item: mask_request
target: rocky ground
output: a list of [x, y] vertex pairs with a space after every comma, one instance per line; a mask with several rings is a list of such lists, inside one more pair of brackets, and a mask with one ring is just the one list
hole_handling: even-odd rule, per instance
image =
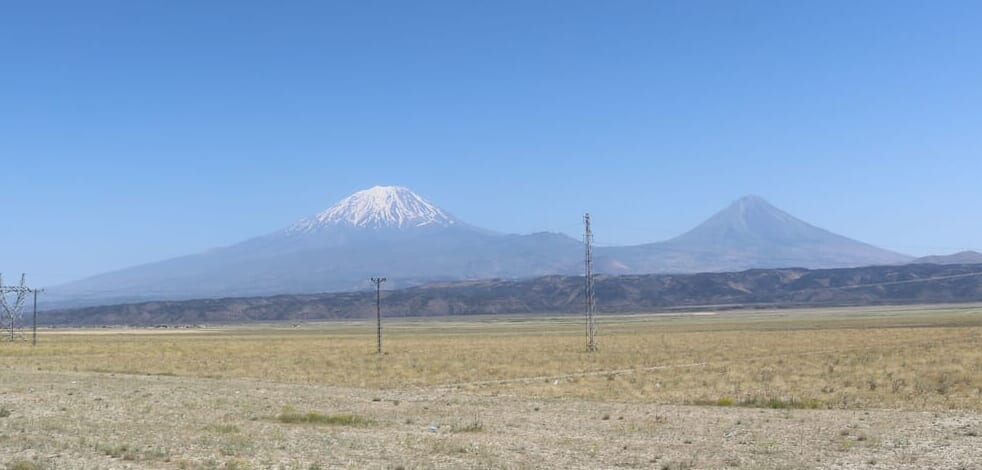
[[0, 463], [8, 468], [89, 469], [159, 468], [288, 469], [347, 468], [652, 468], [665, 469], [728, 468], [799, 469], [982, 469], [982, 414], [968, 411], [804, 410], [601, 402], [558, 398], [542, 399], [515, 389], [503, 391], [430, 388], [380, 390], [276, 383], [245, 379], [219, 379], [81, 372], [56, 372], [9, 366], [0, 369]]

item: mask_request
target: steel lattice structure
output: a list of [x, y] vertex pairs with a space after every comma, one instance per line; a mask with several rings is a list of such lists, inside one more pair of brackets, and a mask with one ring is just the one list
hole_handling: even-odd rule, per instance
[[597, 350], [597, 344], [596, 340], [597, 328], [595, 316], [596, 302], [593, 277], [593, 265], [592, 250], [593, 236], [591, 228], [591, 224], [590, 213], [584, 215], [585, 232], [584, 236], [585, 250], [585, 299], [586, 333], [586, 351], [593, 352]]
[[[34, 339], [36, 343], [36, 307], [38, 290], [30, 288], [26, 286], [26, 274], [22, 274], [19, 285], [15, 286], [9, 286], [3, 285], [2, 274], [0, 274], [0, 308], [2, 308], [0, 322], [4, 331], [4, 335], [0, 336], [0, 340], [4, 340], [13, 341], [17, 339], [26, 339], [23, 335], [18, 332], [18, 324], [23, 317], [23, 309], [29, 294], [33, 294], [34, 299], [35, 334]], [[15, 295], [15, 299], [12, 303], [8, 301], [8, 295]]]
[[377, 354], [382, 356], [382, 338], [381, 315], [381, 304], [380, 300], [381, 284], [388, 280], [384, 277], [372, 277], [371, 280], [375, 285], [376, 289], [377, 323]]

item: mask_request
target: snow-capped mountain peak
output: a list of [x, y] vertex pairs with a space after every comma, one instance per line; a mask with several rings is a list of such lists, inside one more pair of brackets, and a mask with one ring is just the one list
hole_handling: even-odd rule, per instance
[[314, 216], [300, 221], [291, 228], [290, 232], [308, 232], [331, 226], [343, 226], [372, 229], [384, 229], [388, 228], [405, 229], [431, 226], [446, 227], [459, 223], [454, 217], [405, 187], [393, 186], [376, 186], [352, 194], [330, 208]]

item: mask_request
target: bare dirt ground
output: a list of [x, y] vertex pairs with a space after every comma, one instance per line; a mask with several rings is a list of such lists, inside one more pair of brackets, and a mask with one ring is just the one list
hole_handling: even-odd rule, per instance
[[[318, 377], [296, 381], [251, 377], [247, 370], [230, 377], [218, 376], [209, 367], [203, 377], [188, 373], [153, 375], [112, 370], [115, 362], [122, 371], [135, 368], [125, 357], [130, 342], [102, 344], [84, 354], [90, 343], [46, 351], [42, 362], [55, 367], [39, 367], [38, 357], [14, 354], [9, 344], [0, 364], [0, 464], [10, 469], [215, 468], [219, 469], [416, 468], [637, 468], [682, 469], [748, 468], [755, 469], [982, 469], [982, 403], [976, 403], [979, 361], [963, 359], [959, 367], [965, 373], [944, 390], [948, 397], [963, 392], [963, 397], [941, 402], [925, 399], [910, 407], [841, 407], [802, 409], [777, 401], [778, 410], [762, 406], [683, 405], [685, 401], [669, 394], [667, 403], [634, 394], [605, 393], [649, 371], [603, 375], [600, 370], [560, 380], [521, 369], [530, 379], [513, 375], [491, 382], [350, 385], [354, 372], [339, 364], [318, 371]], [[956, 346], [973, 358], [975, 343], [966, 343], [963, 330]], [[683, 366], [682, 385], [705, 372]], [[77, 361], [71, 357], [88, 354], [107, 362]], [[207, 361], [218, 359], [224, 350], [217, 348]], [[466, 346], [463, 355], [450, 362], [468, 362]], [[262, 334], [252, 333], [252, 341], [263, 342]], [[391, 360], [400, 353], [395, 340]], [[667, 385], [673, 376], [663, 374], [661, 380]]]
[[[173, 468], [555, 468], [926, 468], [977, 469], [982, 453], [982, 417], [978, 413], [953, 411], [929, 412], [878, 410], [783, 410], [617, 403], [576, 400], [528, 400], [513, 395], [421, 390], [379, 391], [324, 386], [277, 384], [256, 381], [58, 372], [11, 373], [5, 370], [2, 401], [11, 414], [0, 422], [0, 448], [7, 465], [35, 461], [39, 467], [72, 469]], [[323, 413], [347, 413], [368, 418], [368, 423], [352, 426], [279, 422], [277, 416], [287, 404], [298, 410], [319, 410]]]

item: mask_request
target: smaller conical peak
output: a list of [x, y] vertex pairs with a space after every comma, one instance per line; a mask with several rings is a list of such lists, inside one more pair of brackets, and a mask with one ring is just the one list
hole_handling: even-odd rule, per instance
[[450, 226], [457, 223], [455, 218], [407, 188], [399, 186], [376, 186], [371, 188], [359, 191], [347, 197], [328, 209], [313, 217], [302, 220], [291, 227], [291, 231], [307, 232], [330, 226], [343, 226], [373, 229], [384, 229], [388, 228], [405, 229], [432, 226]]
[[744, 224], [801, 223], [801, 221], [782, 210], [776, 207], [760, 196], [750, 194], [742, 197], [733, 202], [730, 206], [718, 213], [715, 217], [721, 217], [735, 223]]
[[746, 194], [737, 200], [746, 203], [768, 203], [764, 198], [758, 195], [754, 194]]
[[732, 205], [735, 206], [749, 207], [756, 206], [773, 207], [769, 202], [762, 197], [757, 195], [752, 194], [748, 194], [736, 200]]
[[715, 244], [766, 240], [783, 242], [820, 239], [831, 234], [824, 230], [811, 225], [774, 206], [761, 197], [754, 195], [748, 195], [738, 199], [695, 228], [673, 240], [677, 242], [684, 241], [701, 244]]
[[751, 213], [764, 214], [768, 214], [782, 218], [788, 214], [779, 209], [760, 196], [750, 194], [737, 199], [719, 214], [727, 214], [734, 216], [744, 217]]

